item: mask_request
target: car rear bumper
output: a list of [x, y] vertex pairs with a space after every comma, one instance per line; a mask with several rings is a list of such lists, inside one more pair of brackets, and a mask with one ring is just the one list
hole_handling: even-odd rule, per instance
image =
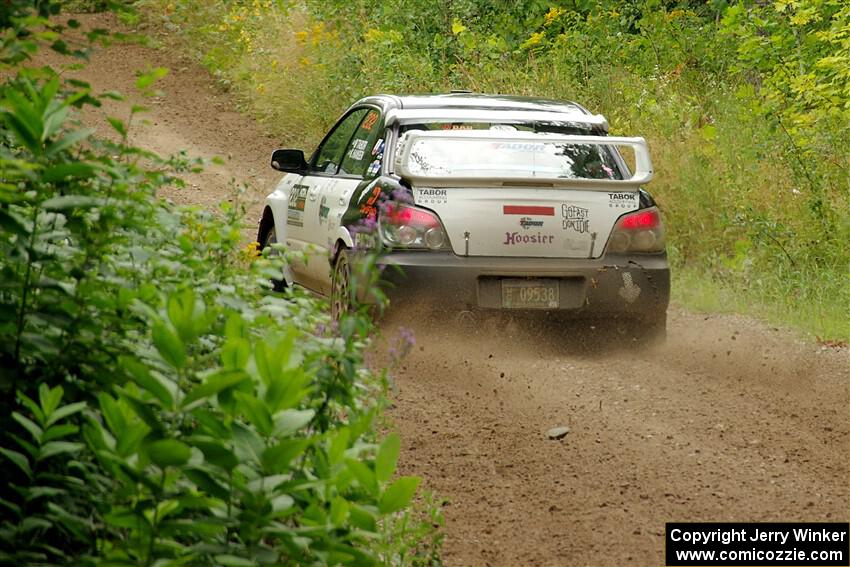
[[557, 285], [559, 289], [557, 306], [543, 309], [587, 317], [621, 315], [641, 317], [656, 316], [666, 311], [670, 292], [670, 273], [666, 254], [608, 256], [597, 259], [466, 257], [445, 253], [404, 251], [389, 253], [383, 261], [387, 266], [383, 274], [384, 289], [391, 300], [403, 303], [417, 298], [447, 309], [458, 308], [504, 309], [502, 288], [503, 280], [544, 279]]

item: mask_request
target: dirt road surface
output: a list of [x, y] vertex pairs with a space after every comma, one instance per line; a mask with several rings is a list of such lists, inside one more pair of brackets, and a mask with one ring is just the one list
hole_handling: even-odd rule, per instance
[[[425, 487], [446, 499], [446, 565], [663, 565], [665, 521], [849, 521], [850, 511], [850, 353], [799, 340], [792, 334], [743, 317], [698, 314], [672, 309], [668, 345], [650, 352], [625, 348], [617, 338], [588, 336], [586, 328], [529, 327], [513, 322], [489, 321], [474, 325], [434, 322], [398, 311], [384, 323], [388, 335], [400, 325], [416, 329], [417, 345], [394, 373], [395, 396], [390, 418], [403, 436], [402, 472], [423, 475]], [[251, 185], [245, 196], [251, 224], [258, 216], [261, 199], [276, 178], [266, 163], [275, 143], [260, 126], [236, 111], [235, 99], [218, 88], [205, 71], [173, 50], [116, 45], [94, 55], [90, 68], [75, 75], [91, 82], [97, 91], [118, 90], [131, 95], [128, 103], [111, 103], [101, 113], [88, 113], [84, 119], [106, 131], [104, 115], [126, 116], [131, 102], [152, 106], [146, 122], [132, 127], [132, 142], [163, 153], [185, 150], [192, 156], [226, 158], [225, 164], [188, 178], [188, 188], [167, 194], [175, 201], [211, 207], [233, 197], [231, 180]], [[167, 66], [171, 72], [158, 86], [166, 95], [147, 102], [132, 94], [135, 72], [151, 66]], [[547, 439], [547, 429], [566, 425], [571, 431], [561, 440]], [[109, 25], [110, 19], [86, 17], [88, 24]]]

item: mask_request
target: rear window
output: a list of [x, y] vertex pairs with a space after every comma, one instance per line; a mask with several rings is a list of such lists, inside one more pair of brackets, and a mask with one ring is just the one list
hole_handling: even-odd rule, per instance
[[622, 175], [609, 146], [559, 141], [531, 140], [494, 140], [458, 137], [427, 138], [423, 137], [414, 141], [409, 153], [407, 168], [412, 175], [435, 177], [487, 177], [589, 179], [622, 180]]

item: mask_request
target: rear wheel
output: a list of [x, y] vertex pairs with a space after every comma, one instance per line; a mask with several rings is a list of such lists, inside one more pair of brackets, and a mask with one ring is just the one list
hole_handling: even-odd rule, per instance
[[353, 302], [351, 276], [351, 268], [349, 255], [346, 248], [342, 248], [339, 252], [335, 261], [332, 277], [331, 308], [331, 313], [333, 321], [338, 321], [344, 314], [350, 312]]
[[[261, 251], [270, 246], [277, 243], [276, 232], [274, 225], [272, 225], [266, 233], [265, 237], [262, 241]], [[280, 279], [273, 278], [271, 281], [274, 292], [282, 292], [286, 290], [287, 286], [286, 280], [282, 277], [282, 273]], [[271, 254], [279, 254], [277, 250], [272, 250]]]

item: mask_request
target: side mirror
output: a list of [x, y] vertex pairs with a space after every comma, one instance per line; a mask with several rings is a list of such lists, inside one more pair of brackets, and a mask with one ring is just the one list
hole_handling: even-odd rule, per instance
[[309, 167], [306, 161], [302, 150], [290, 149], [278, 149], [273, 152], [271, 159], [271, 167], [276, 170], [286, 172], [303, 174], [306, 173]]

